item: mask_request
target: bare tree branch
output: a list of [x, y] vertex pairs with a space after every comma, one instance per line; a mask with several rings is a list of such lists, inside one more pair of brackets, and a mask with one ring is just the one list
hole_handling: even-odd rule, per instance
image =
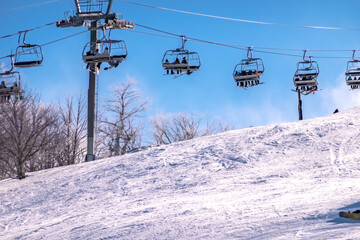
[[106, 148], [106, 153], [100, 153], [104, 156], [116, 156], [121, 155], [135, 148], [140, 147], [142, 136], [142, 124], [141, 119], [146, 111], [148, 104], [148, 100], [142, 100], [140, 95], [135, 87], [136, 83], [132, 81], [127, 81], [119, 85], [113, 89], [113, 97], [110, 99], [105, 99], [105, 107], [104, 105], [105, 112], [100, 120], [101, 124], [99, 130], [100, 138], [102, 139], [102, 143]]

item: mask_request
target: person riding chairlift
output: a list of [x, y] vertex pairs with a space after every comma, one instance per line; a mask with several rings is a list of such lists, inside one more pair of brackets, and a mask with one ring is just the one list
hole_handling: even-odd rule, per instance
[[95, 55], [92, 51], [91, 49], [90, 51], [86, 52], [86, 56], [91, 56]]
[[5, 81], [2, 81], [0, 87], [0, 89], [5, 88], [6, 88], [6, 86]]
[[12, 92], [16, 93], [15, 95], [15, 99], [20, 100], [18, 99], [22, 100], [23, 96], [22, 98], [22, 91], [21, 93], [20, 88], [16, 82], [14, 82], [13, 86], [11, 88]]
[[8, 90], [7, 87], [4, 80], [3, 82], [2, 80], [0, 87], [0, 89], [7, 89], [3, 92], [3, 96], [1, 96], [0, 101], [1, 102], [8, 102], [10, 99], [10, 95], [6, 95], [7, 92], [8, 94]]
[[110, 53], [108, 47], [105, 47], [104, 51], [103, 52], [104, 55], [110, 55]]
[[[169, 64], [169, 60], [167, 59], [165, 59], [165, 64]], [[167, 69], [167, 74], [169, 74], [169, 69]]]
[[[100, 69], [101, 63], [103, 62], [98, 62], [96, 65], [95, 70], [94, 68], [94, 73], [98, 74], [98, 73]], [[102, 54], [99, 52], [99, 49], [96, 49], [95, 54], [96, 55]]]
[[188, 63], [186, 57], [183, 57], [182, 62], [180, 63], [187, 64]]

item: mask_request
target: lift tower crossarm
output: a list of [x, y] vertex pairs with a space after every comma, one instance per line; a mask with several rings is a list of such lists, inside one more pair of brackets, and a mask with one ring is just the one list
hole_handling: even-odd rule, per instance
[[78, 16], [80, 15], [75, 16], [71, 16], [69, 19], [61, 20], [60, 20], [56, 23], [57, 27], [79, 27], [88, 26], [89, 28], [90, 23], [84, 21], [94, 21], [105, 20], [106, 22], [113, 21], [117, 21], [118, 15], [115, 13], [111, 13], [109, 14], [96, 14], [92, 15], [86, 14], [88, 15], [84, 15]]

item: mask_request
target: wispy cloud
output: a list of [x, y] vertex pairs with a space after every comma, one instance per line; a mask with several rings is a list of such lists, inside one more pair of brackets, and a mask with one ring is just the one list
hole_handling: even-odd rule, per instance
[[8, 9], [4, 9], [0, 10], [0, 14], [13, 11], [17, 11], [23, 9], [35, 7], [51, 3], [61, 1], [59, 0], [52, 0], [50, 1], [42, 2], [34, 4], [28, 5], [27, 5], [20, 7]]

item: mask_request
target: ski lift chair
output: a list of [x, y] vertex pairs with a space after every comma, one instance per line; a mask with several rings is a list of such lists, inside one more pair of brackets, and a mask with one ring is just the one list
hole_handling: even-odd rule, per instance
[[37, 45], [28, 44], [20, 46], [17, 47], [15, 56], [14, 67], [24, 68], [40, 66], [42, 64], [43, 60], [43, 56], [41, 46]]
[[[85, 45], [85, 46], [82, 53], [82, 58], [84, 63], [100, 63], [113, 61], [117, 61], [120, 63], [124, 60], [126, 59], [127, 55], [128, 54], [126, 45], [124, 41], [120, 40], [100, 40], [95, 43], [89, 42]], [[92, 48], [93, 49], [96, 49], [100, 51], [97, 51], [93, 52]]]
[[319, 72], [319, 67], [317, 62], [312, 60], [312, 58], [310, 55], [309, 60], [305, 60], [305, 57], [306, 51], [304, 51], [304, 55], [303, 60], [302, 62], [298, 62], [297, 67], [297, 69], [294, 75], [293, 80], [296, 90], [302, 89], [300, 90], [305, 91], [316, 91], [318, 83], [317, 84], [317, 79]]
[[360, 61], [359, 59], [355, 59], [355, 54], [356, 50], [354, 50], [353, 53], [352, 60], [347, 62], [347, 69], [345, 73], [346, 82], [351, 88], [352, 89], [358, 89], [360, 86]]
[[260, 80], [260, 76], [264, 73], [264, 66], [263, 62], [261, 58], [254, 58], [253, 59], [252, 50], [249, 46], [247, 55], [249, 57], [246, 59], [241, 60], [241, 62], [235, 66], [233, 73], [233, 77], [238, 87], [242, 87], [244, 88], [253, 86], [261, 84]]
[[198, 53], [194, 52], [190, 52], [187, 50], [176, 49], [178, 50], [169, 50], [164, 54], [162, 62], [163, 69], [167, 71], [167, 74], [176, 74], [178, 75], [184, 73], [191, 74], [191, 73], [200, 69], [200, 59]]
[[23, 45], [19, 45], [16, 50], [15, 57], [13, 64], [14, 67], [24, 68], [31, 67], [40, 66], [43, 60], [43, 55], [42, 50], [40, 45], [32, 44], [27, 44], [25, 41], [28, 30], [25, 31], [21, 32], [20, 31], [18, 42], [19, 44], [22, 35], [23, 33]]
[[201, 64], [199, 54], [196, 52], [191, 52], [185, 49], [184, 48], [186, 40], [184, 36], [182, 36], [182, 47], [175, 50], [170, 50], [166, 51], [163, 57], [162, 62], [162, 66], [165, 71], [166, 69], [166, 75], [171, 75], [175, 74], [175, 77], [181, 75], [185, 73], [189, 75], [195, 71], [199, 71]]
[[[21, 86], [21, 80], [20, 73], [16, 71], [10, 71], [12, 70], [1, 73], [0, 74], [0, 103], [6, 102], [6, 100], [10, 99], [10, 96], [13, 95], [17, 98], [22, 98], [22, 94], [23, 92]], [[3, 87], [3, 81], [5, 87]]]

